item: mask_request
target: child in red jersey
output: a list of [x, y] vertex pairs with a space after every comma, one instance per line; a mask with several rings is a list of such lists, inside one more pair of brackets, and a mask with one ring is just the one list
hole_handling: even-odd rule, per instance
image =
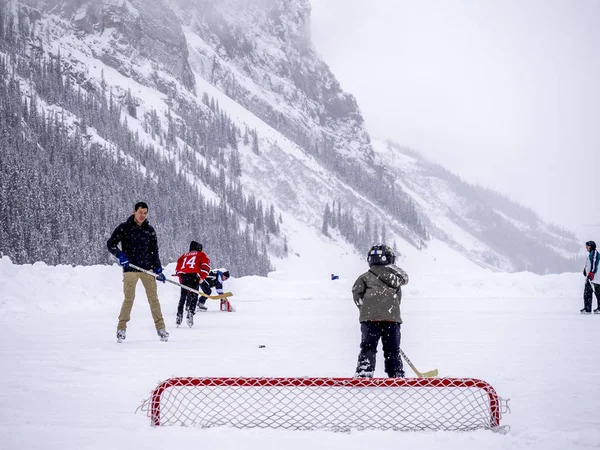
[[[177, 262], [176, 269], [176, 273], [179, 277], [180, 283], [193, 289], [198, 291], [200, 285], [208, 275], [210, 271], [210, 261], [206, 254], [202, 251], [203, 245], [193, 240], [190, 244], [189, 251], [180, 256]], [[181, 291], [176, 320], [177, 327], [182, 323], [184, 306], [185, 304], [187, 312], [186, 322], [190, 328], [194, 323], [193, 319], [198, 301], [198, 294], [197, 294], [181, 287]], [[199, 308], [206, 310], [205, 305], [198, 305]]]

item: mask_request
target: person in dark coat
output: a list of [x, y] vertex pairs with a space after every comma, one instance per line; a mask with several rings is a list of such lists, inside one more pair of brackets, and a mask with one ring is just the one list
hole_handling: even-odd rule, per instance
[[[127, 324], [129, 320], [134, 301], [137, 282], [141, 280], [145, 289], [157, 333], [162, 341], [167, 341], [169, 335], [166, 331], [157, 292], [156, 279], [165, 283], [165, 277], [160, 260], [156, 233], [154, 229], [148, 222], [148, 205], [144, 202], [137, 202], [132, 215], [115, 229], [107, 242], [108, 251], [119, 259], [119, 263], [123, 268], [123, 284], [124, 298], [119, 317], [117, 328], [117, 339], [119, 343], [125, 339]], [[157, 277], [147, 274], [130, 267], [130, 263], [143, 269], [153, 271]]]
[[406, 272], [395, 265], [395, 256], [393, 251], [388, 245], [374, 245], [366, 256], [370, 267], [368, 271], [358, 277], [352, 288], [353, 299], [360, 312], [359, 319], [361, 326], [361, 341], [355, 377], [372, 378], [375, 370], [377, 347], [380, 338], [382, 342], [384, 357], [384, 369], [387, 375], [394, 378], [404, 377], [403, 363], [400, 357], [400, 326], [402, 322], [400, 309], [401, 297], [401, 286], [408, 284], [408, 276]]
[[[200, 285], [200, 287], [205, 294], [211, 295], [213, 286], [216, 290], [217, 294], [223, 294], [223, 282], [230, 278], [230, 272], [225, 268], [218, 268], [220, 269], [211, 270], [209, 274]], [[228, 299], [221, 299], [220, 309], [223, 311], [232, 311], [231, 305]], [[206, 297], [200, 296], [198, 303], [198, 309], [201, 311], [206, 311], [207, 309], [205, 305]]]

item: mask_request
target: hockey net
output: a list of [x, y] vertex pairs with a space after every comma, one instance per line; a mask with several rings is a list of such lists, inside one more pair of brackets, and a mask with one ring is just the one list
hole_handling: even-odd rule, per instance
[[465, 378], [199, 378], [171, 378], [160, 383], [140, 408], [146, 412], [154, 426], [177, 425], [207, 427], [226, 426], [240, 428], [277, 428], [299, 430], [330, 430], [339, 431], [375, 429], [382, 430], [463, 430], [488, 429], [504, 431], [500, 425], [501, 414], [507, 410], [506, 402], [499, 397], [492, 386], [482, 380]]

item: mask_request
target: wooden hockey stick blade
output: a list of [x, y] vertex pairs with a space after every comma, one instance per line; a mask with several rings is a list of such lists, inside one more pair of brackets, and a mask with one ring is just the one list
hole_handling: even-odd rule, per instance
[[417, 376], [417, 377], [424, 378], [437, 377], [438, 375], [438, 369], [434, 369], [430, 371], [422, 373], [418, 371], [411, 361], [406, 355], [401, 348], [399, 351], [400, 355], [404, 358], [413, 371]]
[[420, 378], [430, 378], [437, 377], [439, 372], [438, 373], [438, 369], [434, 369], [426, 372], [420, 372], [411, 364], [409, 364], [414, 373]]
[[222, 294], [216, 295], [207, 295], [200, 291], [198, 291], [198, 294], [209, 299], [218, 300], [233, 296], [234, 295], [230, 292], [226, 292]]

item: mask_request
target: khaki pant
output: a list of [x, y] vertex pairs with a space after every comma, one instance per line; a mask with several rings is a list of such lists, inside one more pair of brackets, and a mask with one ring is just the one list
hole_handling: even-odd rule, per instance
[[123, 272], [123, 283], [124, 299], [120, 313], [117, 330], [126, 330], [135, 298], [135, 289], [138, 281], [140, 278], [145, 289], [156, 329], [165, 329], [165, 325], [157, 293], [157, 285], [156, 280], [153, 276], [139, 272]]

